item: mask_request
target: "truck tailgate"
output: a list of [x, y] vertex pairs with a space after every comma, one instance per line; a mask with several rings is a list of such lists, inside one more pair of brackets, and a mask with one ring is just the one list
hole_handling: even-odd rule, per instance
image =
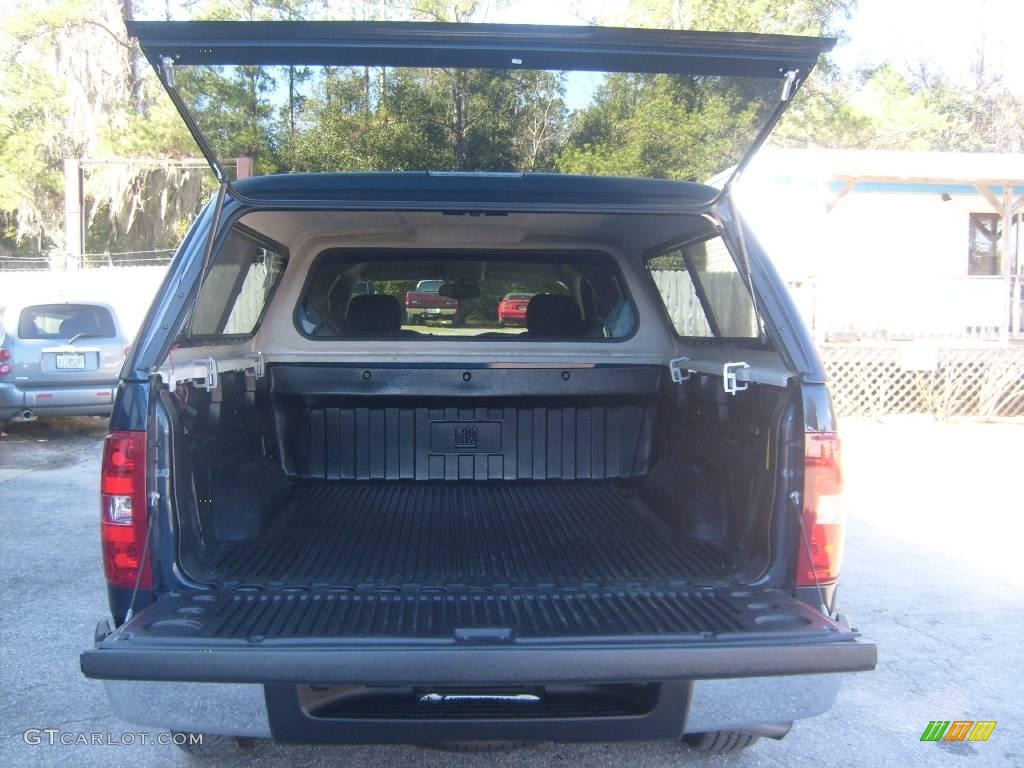
[[81, 654], [82, 671], [88, 676], [101, 679], [275, 683], [318, 682], [356, 682], [375, 685], [430, 683], [518, 683], [526, 680], [619, 681], [758, 676], [871, 670], [876, 664], [876, 648], [854, 630], [846, 629], [783, 592], [771, 589], [681, 589], [617, 588], [612, 590], [447, 592], [357, 591], [226, 591], [164, 597]]

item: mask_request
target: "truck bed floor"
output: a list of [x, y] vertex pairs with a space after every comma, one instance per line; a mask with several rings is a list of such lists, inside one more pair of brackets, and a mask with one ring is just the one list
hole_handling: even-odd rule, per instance
[[733, 566], [726, 550], [713, 542], [682, 540], [625, 484], [590, 482], [320, 482], [299, 484], [288, 507], [259, 539], [231, 544], [221, 552], [210, 572], [192, 575], [224, 587], [262, 587], [440, 589], [449, 592], [465, 589], [668, 586], [729, 576]]

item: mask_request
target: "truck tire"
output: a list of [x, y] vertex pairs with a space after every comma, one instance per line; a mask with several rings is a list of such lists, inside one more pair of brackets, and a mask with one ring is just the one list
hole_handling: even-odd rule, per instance
[[685, 745], [694, 750], [712, 754], [719, 754], [735, 752], [745, 749], [756, 743], [760, 737], [749, 732], [728, 730], [717, 731], [689, 734], [683, 735], [683, 741]]
[[192, 743], [191, 739], [186, 739], [183, 743], [179, 743], [178, 734], [189, 737], [197, 735], [192, 733], [174, 732], [176, 746], [191, 757], [203, 760], [244, 754], [252, 751], [255, 747], [255, 739], [211, 734], [201, 734], [202, 738], [201, 743]]

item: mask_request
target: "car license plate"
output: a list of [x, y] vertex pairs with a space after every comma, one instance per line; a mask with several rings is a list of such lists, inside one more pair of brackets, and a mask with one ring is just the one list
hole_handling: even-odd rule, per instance
[[428, 308], [424, 311], [428, 314], [439, 314], [440, 310], [439, 308]]
[[74, 353], [58, 353], [56, 356], [56, 368], [60, 370], [84, 370], [86, 366], [85, 355]]
[[524, 305], [518, 305], [517, 308], [518, 311], [524, 311], [528, 308]]

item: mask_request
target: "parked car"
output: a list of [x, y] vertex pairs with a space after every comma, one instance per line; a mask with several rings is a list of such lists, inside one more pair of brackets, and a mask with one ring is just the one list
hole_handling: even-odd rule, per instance
[[6, 307], [4, 328], [0, 328], [0, 425], [10, 421], [32, 421], [41, 416], [110, 415], [112, 408], [114, 392], [129, 343], [111, 306], [94, 302], [59, 302]]
[[[730, 191], [684, 181], [509, 173], [281, 174], [226, 183], [191, 228], [133, 345], [116, 396], [101, 469], [101, 539], [111, 612], [80, 659], [85, 675], [103, 680], [115, 714], [129, 722], [207, 735], [193, 750], [231, 749], [243, 736], [318, 743], [676, 740], [710, 752], [744, 748], [761, 736], [781, 739], [794, 721], [827, 711], [845, 674], [875, 668], [876, 648], [840, 612], [835, 598], [843, 546], [839, 441], [825, 376], [808, 332], [769, 259], [736, 214]], [[130, 27], [222, 179], [222, 165], [175, 81], [176, 68], [243, 65], [500, 67], [696, 74], [684, 82], [717, 88], [734, 75], [756, 83], [732, 94], [769, 94], [760, 107], [740, 104], [744, 115], [761, 114], [754, 151], [830, 41], [808, 38], [612, 29], [363, 23], [138, 23]], [[401, 302], [388, 286], [441, 277], [462, 297], [504, 294], [506, 283], [547, 286], [527, 303], [524, 333], [401, 330]], [[306, 328], [325, 311], [336, 316], [316, 334]], [[381, 290], [352, 295], [362, 280]]]
[[508, 293], [502, 298], [497, 307], [498, 322], [500, 326], [515, 325], [525, 325], [528, 304], [534, 293]]
[[445, 280], [432, 279], [418, 281], [414, 291], [406, 292], [404, 301], [405, 322], [422, 324], [429, 320], [448, 320], [454, 325], [461, 325], [462, 316], [458, 299], [440, 294], [442, 287], [446, 284]]

